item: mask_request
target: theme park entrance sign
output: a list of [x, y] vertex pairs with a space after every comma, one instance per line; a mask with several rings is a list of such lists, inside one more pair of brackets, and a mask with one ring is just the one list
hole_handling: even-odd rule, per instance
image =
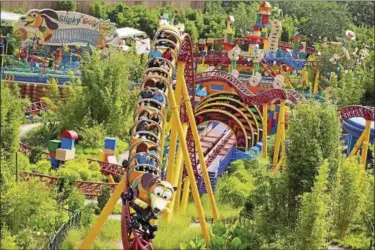
[[65, 45], [85, 45], [89, 44], [97, 47], [102, 48], [115, 37], [115, 25], [108, 20], [104, 21], [88, 15], [76, 12], [56, 11], [49, 9], [41, 9], [43, 10], [33, 9], [28, 11], [25, 15], [21, 17], [15, 25], [15, 28], [25, 44], [29, 44], [36, 41], [41, 44], [58, 46]]

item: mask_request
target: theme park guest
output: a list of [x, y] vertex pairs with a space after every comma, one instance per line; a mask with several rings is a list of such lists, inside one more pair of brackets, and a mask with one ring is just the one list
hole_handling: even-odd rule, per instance
[[150, 63], [149, 66], [149, 68], [158, 67], [159, 67], [160, 64], [159, 59], [154, 58]]
[[[159, 102], [159, 103], [164, 104], [164, 97], [159, 91], [155, 91], [154, 95], [153, 95], [152, 99], [154, 99]], [[155, 103], [156, 107], [157, 108], [161, 108], [156, 104]]]
[[148, 163], [148, 159], [147, 158], [146, 153], [140, 152], [141, 153], [137, 153], [135, 157], [135, 158], [137, 162], [137, 164], [146, 164]]
[[171, 61], [172, 59], [172, 53], [170, 48], [166, 48], [168, 49], [162, 54], [162, 57], [166, 59]]
[[155, 112], [151, 118], [151, 120], [155, 121], [155, 122], [159, 123], [159, 118], [157, 113]]
[[136, 132], [143, 131], [147, 131], [148, 129], [148, 127], [147, 123], [144, 119], [140, 119], [143, 121], [137, 126]]
[[148, 150], [148, 153], [154, 155], [154, 156], [158, 156], [157, 149], [155, 146], [151, 146]]
[[150, 58], [155, 58], [162, 57], [162, 55], [160, 51], [158, 50], [156, 46], [154, 46], [153, 49], [149, 54], [149, 58], [152, 57]]
[[[148, 85], [146, 88], [142, 90], [140, 94], [142, 99], [148, 99], [152, 98], [153, 94], [153, 93]], [[148, 105], [149, 102], [142, 102], [142, 105]]]
[[165, 69], [163, 70], [169, 71], [169, 67], [167, 63], [167, 62], [164, 61], [160, 67], [161, 69]]
[[161, 81], [157, 81], [155, 85], [155, 87], [164, 92], [165, 88], [165, 84]]
[[152, 166], [156, 167], [156, 162], [150, 157], [148, 157], [148, 162], [146, 163]]

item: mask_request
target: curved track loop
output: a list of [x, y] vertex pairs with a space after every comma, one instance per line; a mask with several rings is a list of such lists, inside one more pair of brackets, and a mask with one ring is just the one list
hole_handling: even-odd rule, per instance
[[[243, 111], [232, 105], [224, 103], [217, 102], [215, 103], [208, 103], [202, 106], [201, 105], [199, 109], [197, 109], [197, 113], [199, 113], [207, 109], [217, 110], [221, 110], [225, 111], [229, 113], [238, 119], [243, 126], [246, 132], [248, 143], [248, 147], [251, 147], [255, 145], [254, 138], [254, 133], [253, 128], [250, 121], [247, 117], [247, 115]], [[228, 124], [226, 125], [229, 126], [228, 121], [224, 124]]]
[[[171, 84], [172, 79], [177, 65], [177, 58], [186, 62], [185, 72], [186, 78], [186, 82], [190, 94], [194, 95], [194, 71], [192, 57], [192, 48], [189, 35], [186, 35], [181, 38], [177, 29], [172, 26], [162, 26], [156, 33], [153, 43], [162, 54], [169, 48], [172, 54], [170, 60], [163, 58], [152, 58], [147, 63], [143, 78], [142, 88], [149, 87], [153, 93], [160, 92], [164, 98], [164, 102], [162, 103], [149, 99], [142, 99], [138, 102], [134, 118], [135, 122], [130, 132], [132, 136], [127, 165], [127, 187], [122, 194], [123, 204], [121, 223], [122, 241], [124, 249], [135, 249], [139, 250], [148, 249], [153, 249], [151, 241], [155, 237], [154, 233], [157, 229], [156, 225], [151, 224], [151, 220], [158, 217], [150, 207], [142, 208], [135, 204], [135, 198], [137, 198], [137, 186], [142, 176], [149, 175], [160, 180], [160, 174], [161, 160], [163, 152], [163, 126], [165, 125], [166, 109], [168, 106], [167, 91], [166, 84]], [[143, 156], [154, 163], [137, 162]], [[167, 65], [169, 69], [161, 69], [163, 64]], [[187, 120], [187, 115], [181, 118]], [[156, 115], [157, 119], [153, 119]], [[149, 130], [153, 130], [152, 134]]]
[[346, 106], [340, 109], [340, 119], [342, 120], [346, 120], [350, 118], [357, 117], [361, 117], [365, 119], [366, 120], [374, 121], [375, 113], [374, 115], [375, 111], [374, 107], [365, 106], [355, 105], [349, 105], [351, 106]]
[[271, 103], [275, 103], [280, 100], [286, 100], [290, 103], [297, 103], [303, 100], [304, 98], [301, 94], [297, 92], [292, 90], [280, 89], [271, 89], [266, 91], [259, 95], [255, 95], [250, 91], [246, 87], [239, 79], [235, 77], [231, 74], [223, 71], [216, 70], [214, 71], [209, 71], [196, 74], [196, 82], [198, 83], [210, 81], [221, 81], [226, 83], [232, 87], [238, 95], [244, 104], [251, 105], [259, 105]]

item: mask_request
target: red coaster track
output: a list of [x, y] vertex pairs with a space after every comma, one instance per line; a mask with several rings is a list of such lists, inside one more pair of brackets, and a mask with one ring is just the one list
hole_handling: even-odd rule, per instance
[[45, 103], [41, 101], [37, 101], [39, 102], [34, 102], [29, 106], [25, 112], [28, 113], [33, 113], [38, 112], [40, 111], [49, 109], [49, 106]]

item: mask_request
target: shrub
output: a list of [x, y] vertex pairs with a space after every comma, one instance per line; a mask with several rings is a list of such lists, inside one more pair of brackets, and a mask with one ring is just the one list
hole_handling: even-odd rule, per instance
[[95, 125], [90, 127], [86, 126], [84, 128], [80, 129], [79, 133], [82, 138], [81, 142], [80, 140], [80, 144], [84, 147], [95, 148], [102, 148], [104, 144], [105, 130], [104, 126], [102, 125]]
[[111, 195], [110, 192], [110, 187], [108, 185], [104, 185], [102, 188], [102, 192], [101, 193], [97, 198], [99, 210], [102, 211], [105, 206], [107, 203]]
[[43, 153], [43, 148], [40, 146], [36, 146], [38, 147], [33, 147], [30, 152], [29, 156], [29, 160], [31, 164], [35, 164], [42, 159]]

